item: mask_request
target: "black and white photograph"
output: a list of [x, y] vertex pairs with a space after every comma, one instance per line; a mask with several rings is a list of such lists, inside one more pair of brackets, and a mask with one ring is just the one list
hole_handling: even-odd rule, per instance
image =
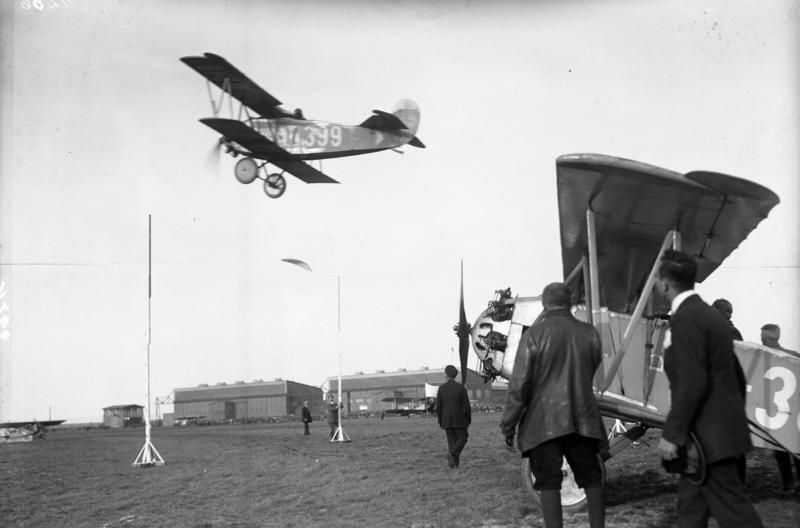
[[562, 0], [263, 0], [7, 0], [0, 9], [0, 526], [259, 528], [263, 527], [538, 528], [797, 527], [800, 522], [800, 3], [793, 0]]

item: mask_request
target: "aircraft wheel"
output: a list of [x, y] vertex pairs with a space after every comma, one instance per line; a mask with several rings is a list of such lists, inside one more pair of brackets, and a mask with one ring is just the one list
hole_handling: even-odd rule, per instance
[[286, 189], [286, 180], [281, 174], [273, 173], [267, 176], [264, 182], [264, 192], [271, 198], [278, 198], [283, 195]]
[[[570, 512], [583, 511], [586, 507], [586, 495], [584, 490], [578, 486], [575, 480], [574, 475], [566, 459], [562, 460], [562, 472], [563, 478], [561, 492], [562, 510]], [[531, 471], [528, 458], [522, 458], [521, 471], [523, 486], [538, 507], [541, 507], [541, 499], [537, 490], [533, 486], [536, 479]], [[601, 462], [603, 483], [606, 477], [605, 467], [598, 455]]]
[[236, 163], [234, 171], [236, 179], [243, 184], [250, 184], [257, 178], [258, 172], [258, 166], [252, 158], [247, 157], [241, 159]]

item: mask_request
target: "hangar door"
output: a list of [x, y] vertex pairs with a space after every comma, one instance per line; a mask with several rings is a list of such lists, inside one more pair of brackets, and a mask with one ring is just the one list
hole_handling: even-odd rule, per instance
[[226, 420], [236, 420], [236, 406], [235, 402], [225, 402], [225, 407], [224, 416]]

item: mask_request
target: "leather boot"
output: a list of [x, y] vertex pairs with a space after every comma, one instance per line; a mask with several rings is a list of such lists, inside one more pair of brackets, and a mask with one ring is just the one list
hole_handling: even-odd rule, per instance
[[584, 489], [587, 499], [587, 505], [589, 520], [589, 524], [590, 528], [604, 528], [605, 524], [605, 515], [604, 492], [603, 488], [600, 486], [595, 487], [588, 487]]
[[540, 496], [545, 528], [562, 528], [563, 524], [561, 498], [560, 490], [540, 490]]

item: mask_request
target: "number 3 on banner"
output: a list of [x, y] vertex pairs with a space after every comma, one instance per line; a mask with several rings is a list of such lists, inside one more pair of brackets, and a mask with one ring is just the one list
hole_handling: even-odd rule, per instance
[[[792, 371], [784, 367], [773, 367], [764, 372], [764, 378], [771, 380], [778, 378], [782, 380], [783, 384], [782, 389], [774, 394], [773, 401], [777, 409], [777, 413], [773, 416], [769, 416], [767, 410], [759, 407], [755, 409], [755, 419], [762, 425], [770, 429], [780, 429], [788, 420], [790, 413], [789, 399], [794, 395], [797, 385], [797, 381]], [[798, 430], [800, 430], [800, 416], [798, 416]]]

